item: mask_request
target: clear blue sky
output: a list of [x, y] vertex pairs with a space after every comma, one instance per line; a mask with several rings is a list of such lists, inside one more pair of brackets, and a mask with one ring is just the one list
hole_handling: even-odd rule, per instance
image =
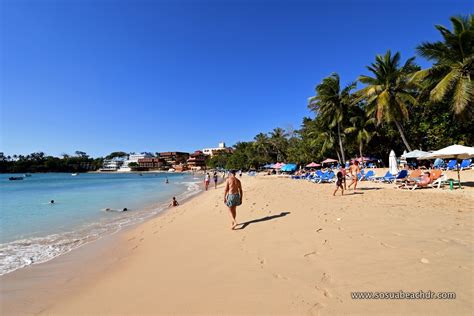
[[[267, 132], [278, 126], [299, 128], [303, 117], [312, 115], [307, 108], [307, 98], [314, 93], [314, 86], [332, 72], [338, 72], [345, 83], [366, 72], [365, 67], [379, 54], [389, 49], [401, 51], [403, 60], [415, 54], [415, 47], [422, 41], [431, 41], [440, 38], [433, 24], [449, 25], [450, 15], [471, 13], [474, 6], [472, 0], [348, 1], [170, 1], [54, 0], [44, 1], [0, 0], [0, 54], [1, 150], [7, 154], [23, 154], [39, 151], [54, 155], [82, 150], [94, 156], [104, 155], [112, 151], [189, 151], [215, 145], [222, 140], [231, 145], [240, 140], [251, 140], [258, 132]], [[427, 62], [416, 58], [423, 67]]]

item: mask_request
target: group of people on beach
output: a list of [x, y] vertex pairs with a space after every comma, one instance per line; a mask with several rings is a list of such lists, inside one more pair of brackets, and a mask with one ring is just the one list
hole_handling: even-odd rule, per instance
[[[341, 166], [339, 171], [337, 172], [336, 177], [337, 178], [336, 183], [336, 188], [333, 193], [333, 196], [335, 196], [338, 190], [341, 189], [341, 195], [344, 195], [344, 190], [347, 190], [346, 183], [346, 170], [344, 166]], [[354, 162], [349, 168], [349, 174], [352, 180], [348, 187], [350, 188], [353, 184], [354, 186], [354, 192], [356, 191], [357, 187], [358, 179], [358, 175], [360, 171], [359, 165], [359, 161], [354, 161]]]

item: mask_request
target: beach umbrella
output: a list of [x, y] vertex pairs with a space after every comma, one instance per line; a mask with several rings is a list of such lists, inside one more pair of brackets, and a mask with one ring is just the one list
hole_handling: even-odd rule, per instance
[[275, 165], [271, 164], [267, 164], [263, 166], [263, 168], [268, 169], [274, 168], [272, 167]]
[[296, 170], [298, 165], [294, 164], [288, 163], [290, 164], [284, 164], [286, 165], [282, 166], [280, 170], [286, 172], [292, 172]]
[[330, 163], [338, 162], [338, 160], [333, 159], [329, 158], [321, 162], [321, 164]]
[[309, 163], [311, 164], [306, 165], [306, 167], [311, 168], [322, 166], [320, 164], [313, 162]]
[[[474, 147], [471, 147], [459, 145], [451, 145], [418, 158], [420, 160], [434, 159], [438, 158], [445, 159], [457, 159], [455, 160], [469, 159], [474, 157]], [[460, 185], [460, 175], [459, 164], [457, 164], [458, 179]]]
[[394, 175], [398, 174], [398, 169], [396, 157], [395, 153], [392, 149], [389, 156], [389, 170], [392, 175]]
[[408, 159], [412, 159], [421, 157], [426, 155], [430, 153], [428, 152], [427, 152], [419, 150], [414, 150], [407, 153], [405, 152], [402, 156], [403, 158]]
[[285, 165], [286, 164], [281, 163], [277, 163], [273, 165], [273, 169], [279, 169]]

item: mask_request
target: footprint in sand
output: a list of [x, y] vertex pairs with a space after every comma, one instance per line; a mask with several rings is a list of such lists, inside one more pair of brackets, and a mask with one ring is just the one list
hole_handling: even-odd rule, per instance
[[137, 237], [131, 237], [133, 238], [129, 238], [128, 241], [131, 241], [135, 239]]
[[274, 273], [273, 276], [274, 278], [279, 279], [288, 280], [288, 278], [284, 276], [280, 275], [282, 274]]
[[314, 252], [307, 253], [303, 255], [303, 257], [307, 257], [318, 254], [316, 251], [312, 251]]
[[380, 242], [380, 245], [386, 248], [390, 248], [394, 249], [395, 247], [391, 245], [387, 244], [383, 242]]
[[321, 277], [320, 282], [323, 283], [331, 283], [331, 278], [329, 274], [325, 272], [324, 272]]
[[145, 238], [142, 238], [138, 241], [142, 242], [144, 239]]

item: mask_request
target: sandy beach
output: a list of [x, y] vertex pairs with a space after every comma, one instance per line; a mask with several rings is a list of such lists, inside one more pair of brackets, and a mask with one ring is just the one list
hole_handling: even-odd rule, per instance
[[[96, 251], [94, 259], [100, 269], [91, 264], [80, 264], [80, 249], [71, 257], [77, 269], [61, 281], [47, 285], [36, 296], [31, 289], [22, 288], [18, 281], [29, 272], [23, 271], [3, 277], [2, 314], [89, 315], [115, 315], [202, 314], [257, 315], [402, 314], [406, 315], [433, 314], [470, 315], [473, 309], [473, 237], [474, 171], [462, 171], [462, 178], [467, 184], [463, 190], [435, 189], [408, 191], [394, 189], [392, 185], [362, 182], [358, 195], [349, 190], [345, 196], [332, 196], [333, 184], [314, 184], [307, 181], [270, 176], [242, 177], [245, 195], [243, 204], [238, 210], [239, 230], [230, 231], [230, 217], [223, 203], [223, 186], [205, 192], [182, 205], [125, 232], [111, 237], [106, 248]], [[351, 291], [416, 292], [456, 292], [456, 299], [365, 300], [351, 299]], [[43, 267], [54, 267], [54, 260]]]

